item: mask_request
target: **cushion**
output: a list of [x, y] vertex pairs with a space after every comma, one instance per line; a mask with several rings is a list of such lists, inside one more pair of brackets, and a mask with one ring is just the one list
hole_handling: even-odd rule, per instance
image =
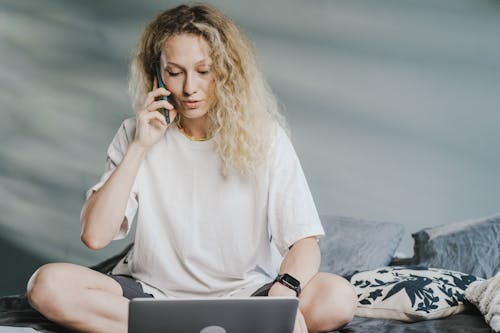
[[459, 271], [484, 278], [488, 278], [494, 276], [500, 269], [500, 228], [500, 215], [493, 216], [460, 222], [431, 228], [427, 228], [412, 234], [415, 241], [414, 248], [416, 263], [421, 266], [442, 268]]
[[322, 215], [321, 219], [325, 232], [325, 236], [319, 239], [319, 244], [322, 256], [320, 271], [334, 273], [345, 277], [349, 277], [356, 272], [374, 269], [378, 267], [388, 265], [392, 258], [404, 234], [404, 227], [399, 224], [387, 222], [379, 222], [329, 215]]
[[454, 271], [416, 266], [389, 266], [369, 271], [357, 273], [350, 278], [358, 296], [358, 305], [355, 316], [385, 319], [393, 319], [410, 322], [440, 318], [465, 311], [464, 292], [468, 285], [479, 279], [474, 276]]
[[494, 277], [484, 281], [477, 281], [470, 284], [470, 286], [466, 289], [465, 294], [466, 299], [476, 306], [484, 316], [486, 321], [495, 332], [500, 332], [500, 272]]

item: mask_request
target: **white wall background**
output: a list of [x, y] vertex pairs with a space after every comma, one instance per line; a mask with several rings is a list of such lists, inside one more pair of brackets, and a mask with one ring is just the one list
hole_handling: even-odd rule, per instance
[[[292, 138], [312, 190], [319, 212], [405, 224], [407, 233], [399, 250], [412, 255], [411, 233], [422, 228], [500, 212], [500, 153], [497, 147], [500, 137], [500, 2], [466, 0], [358, 0], [280, 1], [212, 1], [238, 23], [254, 42], [263, 71], [284, 107], [292, 129]], [[85, 190], [97, 181], [103, 169], [106, 148], [123, 119], [132, 115], [126, 91], [128, 59], [142, 28], [155, 13], [179, 2], [165, 1], [74, 1], [52, 0], [28, 1], [4, 0], [0, 5], [0, 239], [48, 261], [67, 261], [89, 266], [115, 253], [132, 241], [132, 236], [97, 252], [87, 249], [80, 241], [79, 215]], [[6, 257], [15, 257], [16, 253], [1, 253]]]

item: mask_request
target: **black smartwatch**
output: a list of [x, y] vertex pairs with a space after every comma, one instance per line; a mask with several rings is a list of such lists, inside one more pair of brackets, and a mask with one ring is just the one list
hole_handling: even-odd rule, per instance
[[273, 282], [273, 285], [275, 282], [279, 282], [289, 288], [295, 291], [296, 292], [296, 296], [298, 297], [301, 291], [300, 282], [296, 279], [290, 275], [286, 273], [282, 274], [279, 274], [275, 279]]

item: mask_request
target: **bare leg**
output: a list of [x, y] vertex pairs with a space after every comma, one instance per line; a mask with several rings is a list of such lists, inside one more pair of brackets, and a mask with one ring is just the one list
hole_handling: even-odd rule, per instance
[[121, 286], [114, 279], [86, 267], [68, 263], [51, 263], [41, 266], [31, 277], [27, 286], [28, 300], [32, 307], [49, 319], [75, 331], [93, 333], [126, 333], [128, 329], [128, 299], [122, 296]]
[[338, 329], [349, 323], [353, 318], [357, 303], [357, 296], [352, 285], [346, 279], [334, 274], [318, 272], [305, 287], [299, 298], [299, 306], [301, 311], [304, 316], [307, 326], [310, 331], [330, 332]]

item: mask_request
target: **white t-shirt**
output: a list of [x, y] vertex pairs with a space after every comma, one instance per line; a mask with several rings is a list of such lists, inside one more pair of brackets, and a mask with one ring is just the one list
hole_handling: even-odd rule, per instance
[[[225, 177], [221, 174], [221, 161], [215, 150], [215, 140], [191, 141], [175, 126], [170, 126], [163, 137], [148, 150], [138, 172], [131, 191], [121, 228], [114, 240], [122, 239], [127, 235], [137, 213], [135, 243], [133, 249], [112, 273], [123, 273], [124, 264], [127, 272], [141, 283], [145, 291], [153, 294], [155, 298], [174, 297], [208, 297], [233, 295], [248, 296], [260, 285], [272, 281], [278, 272], [282, 259], [289, 247], [302, 238], [313, 236], [323, 236], [324, 232], [300, 163], [289, 138], [281, 127], [277, 125], [272, 157], [259, 171], [256, 176], [244, 178], [236, 175]], [[135, 117], [124, 120], [108, 149], [105, 171], [99, 182], [86, 192], [87, 199], [105, 183], [122, 159], [135, 135], [136, 121]]]

